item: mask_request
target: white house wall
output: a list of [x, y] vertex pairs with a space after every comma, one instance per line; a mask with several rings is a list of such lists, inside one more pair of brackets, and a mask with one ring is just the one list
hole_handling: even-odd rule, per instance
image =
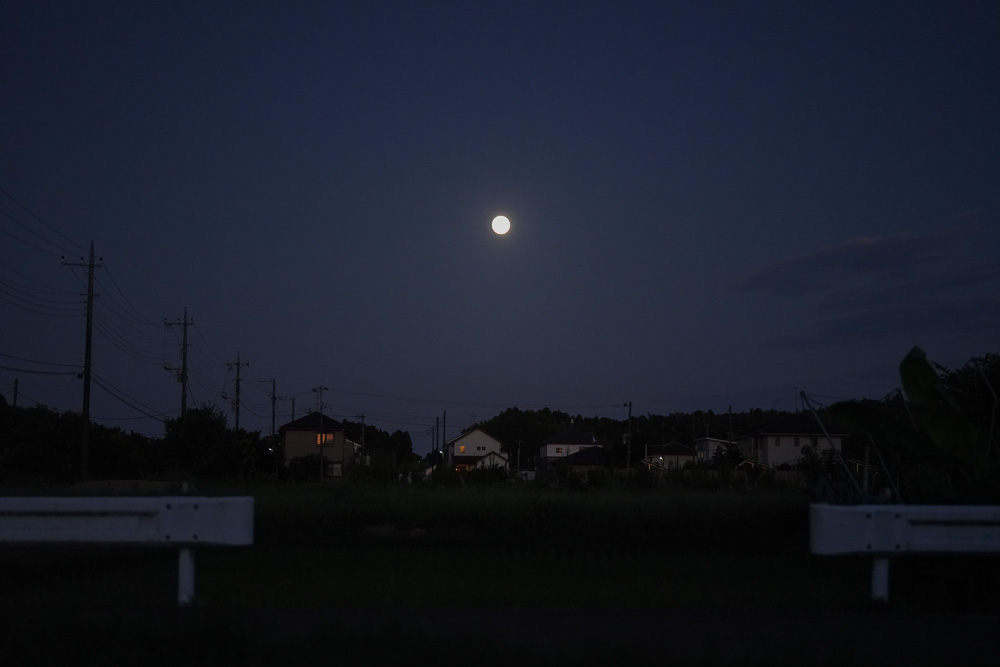
[[[741, 443], [741, 450], [744, 456], [772, 468], [787, 464], [791, 465], [800, 461], [803, 457], [802, 448], [809, 445], [818, 455], [830, 448], [830, 444], [824, 436], [798, 435], [767, 435], [765, 436], [756, 436]], [[837, 436], [831, 436], [834, 448], [839, 452], [841, 447], [841, 438]]]
[[492, 452], [499, 454], [501, 452], [500, 447], [500, 442], [491, 436], [482, 431], [477, 429], [461, 437], [453, 442], [454, 449], [453, 454], [456, 456], [484, 456]]
[[[286, 460], [320, 453], [320, 448], [317, 442], [319, 434], [315, 431], [286, 431], [284, 440]], [[335, 431], [325, 434], [329, 439], [322, 448], [323, 455], [331, 461], [342, 462], [345, 458], [345, 453], [349, 449], [343, 431]]]
[[540, 449], [540, 454], [543, 459], [555, 459], [568, 456], [582, 450], [598, 446], [597, 444], [586, 444], [580, 445], [576, 444], [570, 445], [547, 444], [549, 445], [543, 445]]
[[484, 468], [499, 467], [505, 470], [509, 469], [508, 462], [506, 458], [499, 454], [492, 451], [474, 465], [477, 468]]

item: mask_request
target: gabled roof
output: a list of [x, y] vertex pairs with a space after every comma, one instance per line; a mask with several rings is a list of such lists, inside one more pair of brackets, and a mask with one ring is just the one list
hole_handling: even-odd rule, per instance
[[331, 432], [344, 430], [342, 423], [318, 412], [313, 412], [279, 427], [279, 432], [290, 430], [296, 431]]
[[762, 435], [804, 435], [813, 436], [824, 435], [822, 430], [813, 416], [805, 413], [795, 413], [787, 416], [746, 433], [740, 438]]
[[593, 433], [587, 431], [576, 429], [568, 429], [554, 435], [544, 440], [542, 445], [593, 445], [598, 444]]
[[607, 465], [608, 461], [607, 453], [603, 447], [586, 447], [572, 454], [557, 460], [556, 465], [563, 463], [571, 465], [588, 465], [603, 466]]
[[477, 432], [479, 432], [500, 444], [500, 440], [484, 430], [480, 428], [475, 428], [460, 434], [448, 440], [445, 444], [448, 445], [454, 444], [460, 440]]
[[692, 448], [676, 441], [672, 441], [666, 444], [649, 445], [647, 449], [649, 456], [694, 456], [695, 450]]
[[483, 455], [458, 455], [453, 457], [452, 462], [456, 465], [472, 465], [488, 457], [500, 459], [507, 463], [507, 457], [497, 452], [488, 452]]

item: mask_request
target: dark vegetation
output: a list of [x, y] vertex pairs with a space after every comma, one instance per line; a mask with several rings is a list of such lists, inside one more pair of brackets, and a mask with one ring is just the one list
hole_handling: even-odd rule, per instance
[[[995, 450], [1000, 422], [994, 388], [1000, 386], [1000, 355], [990, 354], [971, 360], [957, 371], [935, 366], [916, 349], [901, 363], [901, 383], [907, 394], [895, 390], [880, 400], [849, 401], [818, 408], [815, 417], [829, 430], [849, 434], [843, 457], [885, 462], [880, 484], [896, 488], [906, 502], [998, 502], [1000, 458]], [[210, 405], [189, 409], [183, 418], [166, 420], [163, 438], [153, 438], [99, 425], [91, 425], [88, 463], [89, 477], [97, 479], [149, 479], [227, 481], [311, 481], [317, 478], [319, 460], [284, 461], [280, 442], [253, 432], [229, 428], [225, 415]], [[690, 446], [697, 437], [708, 436], [728, 441], [789, 414], [780, 411], [755, 409], [738, 413], [702, 411], [664, 415], [640, 414], [624, 419], [569, 414], [561, 411], [509, 409], [468, 428], [481, 428], [500, 440], [512, 467], [524, 470], [535, 469], [538, 446], [547, 438], [570, 427], [591, 432], [604, 447], [608, 470], [635, 468], [647, 446], [676, 442]], [[79, 413], [10, 406], [0, 395], [0, 484], [67, 483], [79, 479], [82, 420]], [[355, 468], [355, 476], [387, 482], [405, 479], [425, 465], [438, 463], [441, 455], [432, 451], [423, 461], [413, 453], [409, 434], [401, 431], [389, 433], [371, 425], [344, 421], [347, 438], [364, 443], [368, 462]], [[736, 447], [717, 451], [713, 463], [725, 471], [743, 460]], [[803, 462], [807, 469], [837, 476], [835, 461], [822, 461], [822, 452], [814, 452], [814, 459]], [[497, 476], [483, 471], [461, 481], [449, 475], [436, 480], [443, 484], [498, 482]], [[608, 486], [612, 476], [596, 470], [577, 482], [596, 487]], [[635, 484], [651, 482], [639, 475]]]

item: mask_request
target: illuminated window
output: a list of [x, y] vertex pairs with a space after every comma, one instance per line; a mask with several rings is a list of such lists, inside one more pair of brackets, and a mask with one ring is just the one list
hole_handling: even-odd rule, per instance
[[317, 433], [316, 438], [316, 444], [319, 445], [328, 442], [332, 441], [333, 437], [333, 433], [322, 433], [324, 434]]
[[563, 449], [562, 447], [556, 447], [556, 453], [562, 453]]
[[460, 446], [460, 453], [465, 453], [465, 446], [463, 445], [464, 446]]

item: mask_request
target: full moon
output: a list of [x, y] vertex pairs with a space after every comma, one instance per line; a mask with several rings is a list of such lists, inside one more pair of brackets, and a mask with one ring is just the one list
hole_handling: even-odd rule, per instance
[[492, 222], [492, 228], [495, 233], [499, 235], [506, 234], [510, 228], [510, 220], [505, 216], [501, 215], [495, 217]]

